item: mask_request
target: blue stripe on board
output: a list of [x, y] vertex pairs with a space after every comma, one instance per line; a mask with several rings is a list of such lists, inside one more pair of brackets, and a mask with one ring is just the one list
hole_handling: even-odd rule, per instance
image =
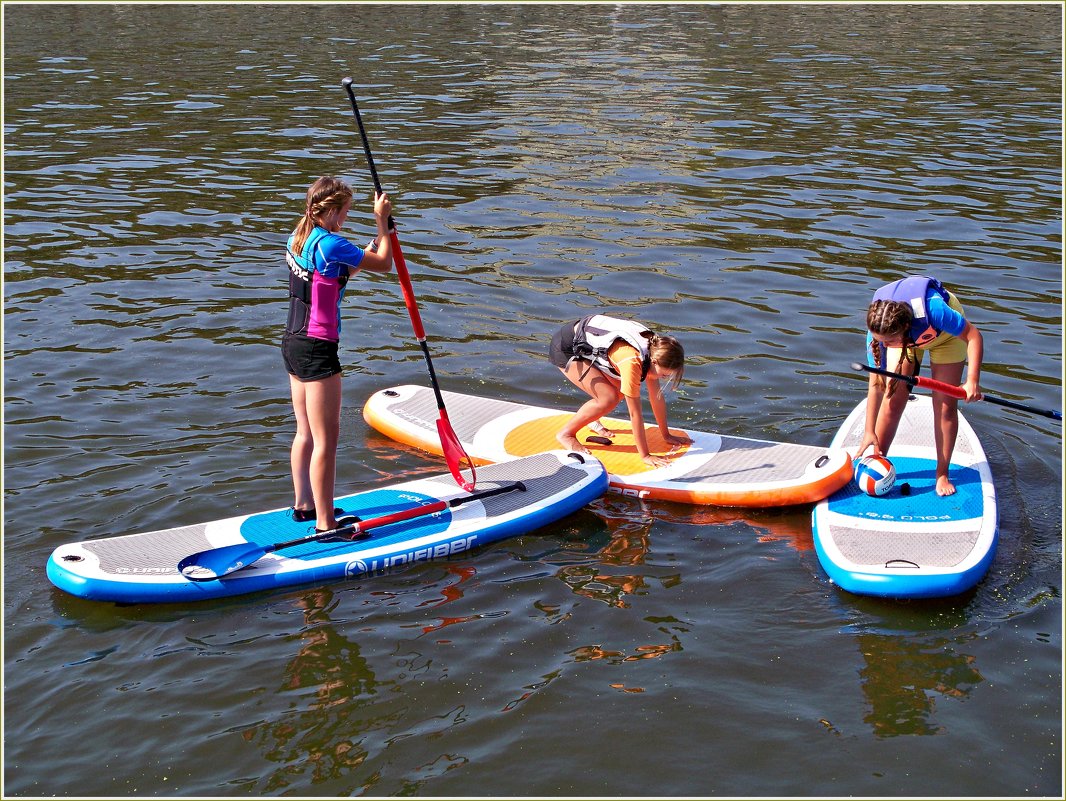
[[[381, 489], [338, 499], [334, 506], [343, 510], [344, 514], [353, 514], [367, 520], [440, 500], [424, 494], [390, 489]], [[241, 525], [240, 534], [250, 542], [264, 546], [314, 533], [315, 522], [299, 523], [292, 520], [290, 509], [249, 516]], [[373, 541], [381, 544], [435, 534], [447, 528], [451, 519], [450, 509], [438, 513], [373, 529], [370, 533]], [[368, 540], [364, 538], [356, 541], [340, 542], [314, 542], [288, 548], [277, 553], [293, 559], [318, 558], [367, 546]]]
[[[983, 513], [983, 497], [981, 477], [977, 469], [952, 465], [950, 475], [957, 489], [956, 495], [941, 497], [935, 493], [936, 463], [929, 459], [901, 457], [890, 459], [896, 471], [896, 481], [892, 489], [885, 496], [871, 497], [858, 488], [853, 481], [829, 498], [829, 509], [833, 512], [858, 518], [907, 522], [925, 522], [958, 521], [981, 517]], [[902, 484], [909, 484], [909, 495], [903, 495]]]

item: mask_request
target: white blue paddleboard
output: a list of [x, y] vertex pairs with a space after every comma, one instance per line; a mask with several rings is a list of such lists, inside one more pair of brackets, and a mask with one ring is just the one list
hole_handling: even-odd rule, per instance
[[[888, 454], [897, 476], [892, 490], [880, 498], [867, 495], [852, 482], [816, 506], [813, 515], [813, 537], [818, 559], [832, 581], [842, 588], [857, 594], [897, 598], [937, 597], [958, 594], [976, 585], [989, 569], [997, 544], [997, 510], [994, 486], [988, 461], [973, 429], [960, 412], [959, 429], [949, 473], [958, 491], [952, 496], [940, 497], [935, 492], [936, 470], [932, 404], [930, 396], [911, 396]], [[830, 446], [855, 454], [864, 434], [866, 401], [862, 401], [844, 422]]]
[[[216, 579], [192, 581], [177, 568], [180, 561], [195, 553], [245, 543], [266, 546], [314, 534], [314, 523], [295, 523], [287, 509], [152, 532], [78, 542], [57, 547], [47, 562], [47, 575], [54, 585], [78, 597], [126, 603], [186, 602], [310, 583], [321, 583], [369, 574], [406, 564], [464, 554], [482, 545], [537, 529], [561, 519], [603, 494], [609, 485], [605, 468], [595, 459], [559, 450], [478, 469], [475, 494], [521, 481], [522, 489], [508, 490], [419, 517], [370, 529], [366, 539], [307, 543], [266, 554], [249, 565]], [[466, 496], [449, 473], [338, 498], [334, 504], [347, 515], [356, 515], [365, 520]]]

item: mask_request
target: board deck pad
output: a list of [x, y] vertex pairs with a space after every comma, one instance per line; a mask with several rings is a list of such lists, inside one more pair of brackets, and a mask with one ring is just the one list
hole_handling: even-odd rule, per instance
[[[476, 493], [522, 481], [525, 489], [499, 493], [432, 514], [371, 529], [369, 538], [352, 541], [319, 541], [301, 544], [266, 555], [251, 566], [212, 581], [189, 581], [176, 567], [183, 558], [208, 549], [243, 543], [267, 545], [313, 534], [314, 523], [293, 522], [290, 508], [151, 532], [83, 541], [57, 547], [47, 562], [47, 574], [54, 585], [79, 597], [129, 603], [189, 601], [312, 582], [320, 583], [375, 572], [418, 561], [453, 556], [497, 540], [531, 531], [559, 520], [603, 494], [607, 487], [607, 473], [598, 461], [559, 450], [478, 470]], [[364, 520], [465, 495], [449, 473], [336, 498], [335, 506]]]
[[[650, 469], [637, 454], [629, 420], [606, 417], [601, 421], [615, 436], [609, 445], [587, 442], [592, 431], [582, 428], [577, 437], [609, 471], [611, 490], [639, 497], [697, 504], [745, 507], [767, 507], [814, 503], [850, 482], [852, 468], [847, 453], [813, 446], [766, 441], [673, 428], [688, 435], [692, 442], [675, 448], [664, 441], [656, 425], [646, 427], [650, 452], [671, 458], [670, 466]], [[560, 448], [556, 436], [574, 412], [446, 391], [442, 392], [451, 425], [469, 457], [477, 464], [494, 463]], [[382, 389], [371, 396], [363, 408], [364, 419], [373, 428], [396, 441], [440, 455], [441, 447], [436, 425], [439, 414], [433, 390], [413, 384]]]
[[[949, 474], [958, 492], [945, 498], [936, 494], [936, 456], [933, 435], [933, 408], [929, 396], [911, 396], [888, 454], [897, 474], [894, 486], [884, 497], [870, 497], [852, 482], [816, 506], [813, 516], [815, 550], [822, 565], [835, 584], [854, 593], [888, 597], [936, 597], [956, 594], [972, 587], [985, 575], [994, 556], [997, 538], [997, 514], [995, 492], [988, 461], [972, 428], [960, 412], [959, 431]], [[834, 445], [855, 452], [864, 436], [866, 400], [852, 411], [834, 439]]]

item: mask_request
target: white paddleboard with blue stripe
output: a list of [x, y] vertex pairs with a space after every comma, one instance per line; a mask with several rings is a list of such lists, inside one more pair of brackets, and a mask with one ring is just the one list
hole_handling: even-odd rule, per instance
[[[268, 546], [313, 534], [314, 523], [295, 523], [288, 509], [145, 533], [83, 541], [57, 547], [47, 562], [47, 575], [54, 585], [71, 594], [89, 599], [129, 603], [187, 602], [309, 583], [318, 584], [385, 570], [414, 562], [459, 556], [487, 543], [529, 532], [559, 520], [605, 493], [609, 481], [604, 465], [592, 458], [560, 450], [478, 468], [475, 494], [486, 492], [485, 497], [416, 518], [369, 529], [367, 539], [311, 542], [268, 553], [247, 566], [216, 579], [192, 581], [177, 568], [180, 561], [194, 553], [241, 544]], [[447, 473], [335, 499], [335, 505], [346, 514], [370, 520], [402, 511], [467, 496]], [[488, 495], [486, 491], [520, 482], [523, 489]]]
[[[898, 598], [938, 597], [958, 594], [976, 585], [985, 576], [994, 557], [998, 537], [996, 497], [990, 467], [975, 433], [960, 411], [959, 431], [949, 471], [957, 493], [946, 497], [936, 495], [936, 456], [933, 435], [933, 410], [930, 396], [910, 396], [888, 456], [896, 471], [895, 485], [884, 497], [869, 497], [852, 482], [817, 505], [813, 514], [814, 545], [821, 565], [835, 584], [856, 594]], [[866, 399], [852, 411], [834, 438], [831, 448], [844, 448], [854, 455], [864, 435]]]

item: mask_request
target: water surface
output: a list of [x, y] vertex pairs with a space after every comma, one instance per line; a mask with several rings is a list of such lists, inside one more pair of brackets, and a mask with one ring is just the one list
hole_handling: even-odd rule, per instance
[[[340, 79], [353, 75], [383, 183], [391, 194], [438, 372], [447, 389], [570, 408], [580, 400], [544, 358], [548, 339], [561, 322], [597, 310], [639, 318], [682, 339], [689, 356], [684, 388], [669, 399], [672, 423], [734, 435], [824, 445], [865, 390], [848, 365], [862, 354], [862, 312], [875, 288], [908, 272], [934, 272], [958, 294], [985, 338], [984, 390], [1043, 408], [1062, 407], [1061, 8], [1054, 5], [39, 6], [5, 6], [4, 424], [5, 793], [12, 795], [332, 795], [1047, 796], [1062, 795], [1061, 424], [982, 403], [964, 409], [988, 451], [1000, 501], [1000, 549], [987, 579], [962, 597], [904, 604], [850, 596], [829, 584], [812, 551], [809, 509], [735, 512], [607, 497], [563, 522], [458, 559], [352, 581], [185, 607], [116, 606], [76, 600], [50, 587], [43, 566], [56, 545], [288, 506], [288, 447], [294, 426], [277, 345], [287, 308], [282, 248], [315, 176], [338, 173], [358, 190], [347, 233], [360, 243], [371, 237], [370, 180]], [[345, 410], [339, 486], [347, 492], [444, 470], [441, 461], [392, 445], [362, 423], [362, 401], [383, 386], [427, 380], [394, 277], [359, 277], [350, 287], [344, 324]]]

